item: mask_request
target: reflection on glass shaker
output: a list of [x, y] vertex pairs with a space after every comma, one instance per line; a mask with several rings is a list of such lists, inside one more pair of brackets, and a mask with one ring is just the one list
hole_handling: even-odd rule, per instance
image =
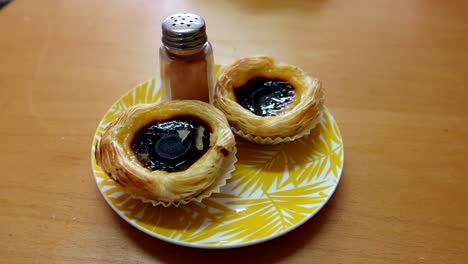
[[212, 47], [207, 38], [205, 22], [202, 17], [194, 14], [186, 13], [182, 13], [169, 16], [162, 22], [162, 44], [160, 48], [160, 71], [162, 82], [163, 94], [163, 98], [167, 100], [190, 99], [208, 102], [212, 102], [214, 80], [213, 71], [213, 67], [214, 61]]

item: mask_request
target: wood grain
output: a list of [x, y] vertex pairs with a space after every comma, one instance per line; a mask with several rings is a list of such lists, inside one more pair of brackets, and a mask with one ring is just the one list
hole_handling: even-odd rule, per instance
[[[468, 261], [468, 164], [465, 160], [468, 154], [468, 2], [461, 0], [450, 1], [356, 0], [271, 1], [261, 0], [216, 1], [92, 0], [17, 0], [0, 10], [0, 169], [3, 173], [0, 184], [0, 263], [190, 263], [196, 260], [211, 263], [464, 263]], [[160, 22], [165, 16], [179, 11], [192, 11], [206, 18], [217, 62], [225, 64], [244, 55], [268, 54], [301, 67], [322, 80], [327, 90], [327, 104], [338, 120], [345, 142], [345, 170], [338, 190], [327, 206], [314, 218], [298, 229], [282, 237], [260, 245], [232, 250], [201, 250], [178, 247], [152, 238], [129, 226], [108, 207], [96, 188], [90, 167], [90, 146], [94, 131], [102, 115], [119, 96], [135, 85], [157, 74]]]

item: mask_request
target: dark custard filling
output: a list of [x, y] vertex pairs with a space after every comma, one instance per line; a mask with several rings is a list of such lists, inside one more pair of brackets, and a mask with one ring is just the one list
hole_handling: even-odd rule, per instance
[[261, 77], [257, 77], [250, 80], [244, 85], [234, 89], [235, 96], [239, 104], [253, 113], [259, 116], [274, 116], [285, 108], [295, 100], [295, 91], [293, 86], [287, 81], [279, 79], [272, 79]]
[[139, 130], [134, 137], [131, 146], [139, 161], [149, 170], [161, 170], [169, 172], [175, 172], [184, 170], [188, 168], [207, 152], [209, 147], [211, 130], [208, 124], [202, 120], [192, 116], [180, 116], [167, 121], [155, 121]]

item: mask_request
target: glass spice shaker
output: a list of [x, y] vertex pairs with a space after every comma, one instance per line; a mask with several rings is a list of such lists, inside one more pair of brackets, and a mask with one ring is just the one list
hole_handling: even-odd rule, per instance
[[205, 22], [203, 18], [197, 15], [188, 13], [180, 13], [169, 16], [162, 22], [162, 44], [159, 51], [160, 61], [160, 72], [162, 81], [163, 97], [166, 100], [188, 99], [199, 100], [209, 103], [212, 101], [214, 81], [214, 76], [213, 69], [214, 61], [212, 47], [207, 38]]

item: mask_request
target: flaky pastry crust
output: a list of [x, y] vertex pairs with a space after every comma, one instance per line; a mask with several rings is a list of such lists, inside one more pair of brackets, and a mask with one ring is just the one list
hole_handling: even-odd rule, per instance
[[[148, 200], [164, 202], [176, 202], [193, 198], [212, 186], [219, 174], [219, 170], [224, 166], [223, 162], [235, 151], [235, 140], [225, 117], [218, 109], [201, 101], [189, 100], [176, 100], [154, 104], [144, 104], [136, 105], [128, 109], [106, 128], [97, 146], [96, 155], [97, 164], [101, 166], [105, 172], [125, 190], [136, 197]], [[175, 172], [169, 172], [157, 170], [153, 171], [146, 168], [141, 164], [131, 146], [134, 135], [142, 128], [156, 121], [166, 121], [181, 115], [189, 115], [197, 117], [207, 123], [211, 129], [209, 148], [206, 153], [186, 170]]]
[[[252, 137], [269, 138], [273, 139], [278, 138], [294, 137], [297, 135], [306, 135], [319, 121], [324, 106], [324, 90], [319, 80], [308, 75], [304, 71], [293, 65], [278, 63], [268, 56], [244, 57], [225, 67], [217, 82], [215, 90], [214, 104], [226, 115], [227, 119], [235, 132], [247, 140], [252, 141]], [[242, 86], [254, 77], [261, 77], [286, 80], [293, 86], [296, 94], [295, 100], [278, 114], [274, 116], [258, 116], [242, 106], [237, 102], [234, 90]]]

